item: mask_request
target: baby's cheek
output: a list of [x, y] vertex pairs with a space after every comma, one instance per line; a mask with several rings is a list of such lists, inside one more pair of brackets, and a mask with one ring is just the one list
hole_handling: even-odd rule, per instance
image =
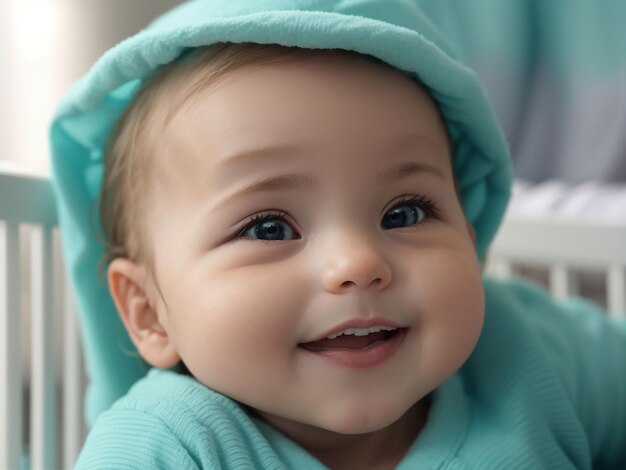
[[294, 334], [298, 320], [298, 312], [303, 311], [306, 295], [294, 275], [289, 279], [274, 275], [271, 269], [261, 269], [245, 268], [216, 277], [202, 289], [198, 286], [195, 290], [200, 293], [195, 298], [195, 303], [188, 306], [187, 312], [193, 315], [186, 327], [184, 337], [180, 338], [181, 354], [192, 373], [207, 385], [217, 390], [235, 396], [239, 390], [249, 388], [249, 383], [265, 379], [270, 368], [286, 368], [299, 339]]
[[433, 288], [437, 293], [441, 305], [439, 309], [440, 313], [451, 322], [458, 322], [459, 327], [470, 328], [474, 323], [482, 324], [482, 319], [484, 312], [484, 292], [482, 282], [482, 278], [478, 264], [471, 255], [457, 256], [453, 253], [446, 262], [440, 264], [439, 270], [436, 274], [439, 286]]
[[459, 256], [452, 252], [451, 255], [441, 257], [431, 264], [430, 274], [418, 295], [422, 298], [418, 300], [422, 306], [420, 322], [425, 350], [432, 353], [432, 358], [440, 364], [434, 364], [436, 369], [452, 371], [461, 366], [474, 348], [480, 335], [484, 318], [484, 295], [481, 274], [472, 256]]

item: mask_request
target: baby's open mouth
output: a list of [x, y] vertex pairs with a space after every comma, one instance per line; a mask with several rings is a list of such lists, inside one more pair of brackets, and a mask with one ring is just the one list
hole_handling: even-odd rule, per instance
[[363, 331], [367, 329], [360, 329], [353, 328], [344, 331], [336, 335], [331, 335], [320, 340], [298, 344], [301, 347], [312, 352], [319, 352], [335, 350], [351, 350], [355, 351], [362, 350], [366, 350], [377, 347], [401, 334], [407, 328], [387, 328], [376, 331]]
[[369, 369], [381, 365], [391, 359], [401, 347], [407, 335], [408, 328], [395, 325], [383, 319], [379, 322], [375, 320], [365, 321], [351, 321], [328, 332], [324, 336], [298, 345], [307, 354], [317, 359], [321, 359], [337, 366], [355, 369]]

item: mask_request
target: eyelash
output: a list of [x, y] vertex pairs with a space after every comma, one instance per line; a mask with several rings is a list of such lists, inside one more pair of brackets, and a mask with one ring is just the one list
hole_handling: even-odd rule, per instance
[[254, 225], [258, 223], [277, 218], [285, 219], [288, 215], [285, 211], [279, 210], [270, 210], [258, 213], [250, 217], [244, 228], [241, 232], [242, 234]]
[[[405, 195], [386, 211], [405, 204], [414, 204], [425, 212], [426, 219], [439, 219], [439, 210], [433, 200], [425, 196]], [[285, 219], [289, 216], [285, 211], [273, 209], [266, 211], [257, 213], [250, 217], [246, 223], [243, 229], [240, 230], [236, 236], [236, 238], [243, 237], [244, 233], [256, 224], [278, 218]], [[268, 240], [255, 240], [262, 242], [272, 242]], [[291, 228], [297, 233], [293, 227]]]
[[389, 210], [404, 204], [411, 203], [423, 210], [425, 214], [427, 219], [433, 218], [434, 219], [440, 219], [439, 210], [435, 202], [431, 199], [425, 196], [403, 195], [400, 200], [388, 209]]

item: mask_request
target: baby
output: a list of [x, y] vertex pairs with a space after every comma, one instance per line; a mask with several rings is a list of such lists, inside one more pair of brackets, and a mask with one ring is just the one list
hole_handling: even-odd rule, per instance
[[[619, 363], [626, 353], [626, 327], [612, 324], [586, 304], [557, 305], [537, 288], [517, 281], [506, 284], [481, 279], [480, 250], [490, 239], [489, 221], [476, 215], [476, 196], [467, 195], [473, 181], [485, 179], [469, 161], [474, 158], [444, 98], [412, 72], [391, 65], [379, 56], [339, 47], [289, 47], [268, 41], [229, 41], [227, 33], [218, 41], [205, 40], [159, 68], [137, 88], [101, 145], [105, 152], [100, 205], [109, 292], [133, 346], [153, 369], [94, 423], [76, 468], [214, 468], [375, 469], [408, 468], [589, 468], [594, 463], [618, 468], [626, 463], [626, 379]], [[306, 23], [278, 22], [289, 6], [311, 3], [309, 16], [327, 5], [329, 25], [340, 15], [370, 15], [382, 24], [384, 12], [407, 7], [406, 2], [362, 2], [363, 10], [350, 11], [358, 2], [270, 2], [282, 10], [274, 15], [277, 34], [292, 27], [306, 36]], [[199, 1], [170, 15], [171, 26], [204, 6]], [[492, 125], [477, 103], [475, 132]], [[495, 220], [502, 213], [483, 198]], [[247, 12], [245, 1], [228, 6]]]
[[243, 44], [202, 52], [188, 62], [165, 69], [131, 106], [106, 161], [105, 187], [111, 188], [107, 225], [115, 257], [107, 270], [111, 292], [130, 337], [143, 358], [154, 367], [171, 368], [181, 361], [199, 382], [250, 407], [258, 417], [311, 452], [332, 468], [393, 468], [420, 432], [429, 409], [423, 398], [460, 367], [476, 344], [483, 320], [483, 293], [471, 226], [466, 221], [455, 189], [450, 147], [443, 120], [428, 93], [413, 80], [387, 66], [348, 52], [320, 51]]

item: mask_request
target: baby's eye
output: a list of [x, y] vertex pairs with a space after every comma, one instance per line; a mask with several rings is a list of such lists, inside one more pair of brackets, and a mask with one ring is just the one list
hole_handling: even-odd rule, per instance
[[258, 240], [273, 241], [289, 240], [301, 238], [298, 233], [284, 220], [284, 213], [274, 214], [269, 214], [254, 216], [249, 224], [240, 232], [240, 236], [243, 237]]
[[433, 202], [423, 197], [412, 197], [402, 201], [385, 213], [382, 222], [382, 228], [389, 229], [412, 226], [423, 222], [428, 217], [436, 217], [436, 209]]

